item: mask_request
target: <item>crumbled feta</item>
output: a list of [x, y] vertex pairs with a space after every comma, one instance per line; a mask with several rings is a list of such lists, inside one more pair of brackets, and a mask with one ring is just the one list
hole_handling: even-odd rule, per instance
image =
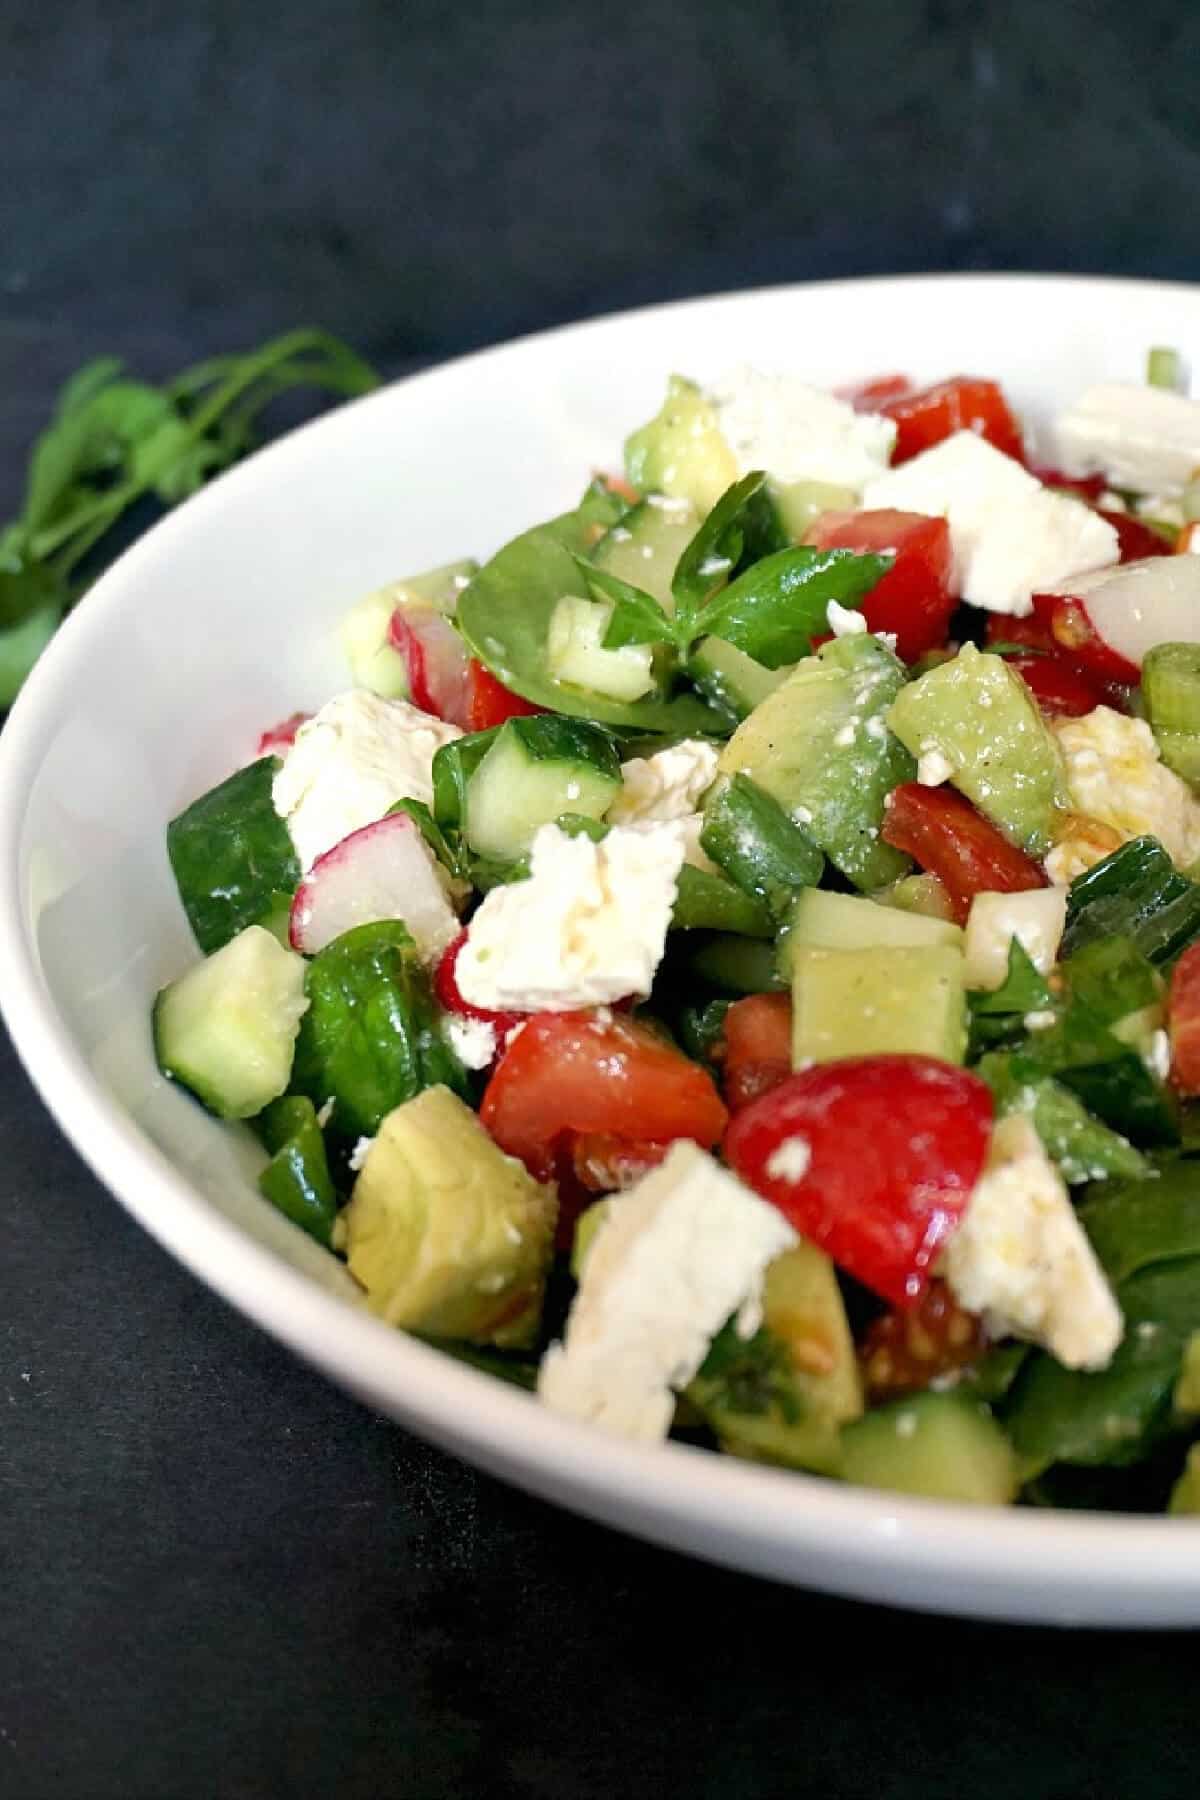
[[1176, 863], [1185, 867], [1200, 857], [1200, 806], [1185, 783], [1161, 763], [1154, 734], [1146, 722], [1101, 706], [1081, 718], [1062, 718], [1051, 723], [1064, 755], [1068, 792], [1080, 817], [1046, 859], [1045, 868], [1052, 881], [1065, 884], [1128, 840], [1141, 835], [1155, 836]]
[[991, 990], [1001, 987], [1007, 975], [1011, 941], [1017, 939], [1041, 975], [1048, 975], [1054, 965], [1066, 922], [1067, 898], [1065, 888], [1053, 887], [1017, 892], [978, 892], [972, 899], [965, 930], [964, 980], [967, 988]]
[[700, 800], [715, 778], [718, 764], [718, 750], [703, 739], [688, 739], [645, 758], [633, 758], [621, 764], [622, 787], [606, 815], [609, 822], [616, 825], [682, 819], [696, 810]]
[[359, 1136], [348, 1159], [348, 1165], [351, 1171], [356, 1174], [360, 1171], [367, 1159], [375, 1140], [373, 1136]]
[[309, 870], [317, 858], [355, 830], [381, 819], [395, 802], [405, 797], [432, 803], [432, 759], [438, 749], [462, 735], [458, 729], [401, 700], [386, 700], [362, 688], [338, 694], [300, 727], [272, 786], [274, 809], [286, 822], [303, 871]]
[[1093, 386], [1055, 420], [1056, 458], [1067, 473], [1082, 476], [1099, 470], [1114, 485], [1147, 494], [1178, 493], [1200, 469], [1200, 402], [1164, 388], [1118, 383], [1104, 383]]
[[1171, 1068], [1171, 1048], [1169, 1036], [1165, 1029], [1156, 1029], [1152, 1034], [1145, 1058], [1146, 1063], [1151, 1072], [1161, 1081], [1167, 1081]]
[[835, 638], [839, 637], [863, 634], [867, 632], [867, 621], [861, 610], [843, 607], [835, 600], [830, 600], [826, 608], [828, 626]]
[[964, 598], [987, 610], [1023, 617], [1032, 610], [1032, 595], [1067, 576], [1118, 561], [1119, 547], [1114, 527], [1074, 497], [1045, 488], [1026, 469], [971, 431], [961, 431], [870, 482], [863, 492], [864, 508], [893, 508], [946, 517], [950, 530], [957, 588]]
[[690, 1142], [677, 1142], [662, 1163], [631, 1188], [613, 1196], [591, 1243], [562, 1343], [551, 1345], [541, 1364], [537, 1391], [544, 1403], [559, 1412], [635, 1438], [653, 1440], [665, 1437], [673, 1415], [674, 1395], [695, 1376], [715, 1335], [731, 1316], [737, 1315], [740, 1329], [753, 1326], [767, 1264], [797, 1241], [786, 1219]]
[[919, 784], [932, 787], [940, 785], [950, 780], [956, 771], [956, 765], [935, 746], [923, 749], [918, 761], [917, 770], [917, 780]]
[[490, 1067], [497, 1053], [497, 1030], [489, 1021], [448, 1013], [442, 1017], [441, 1026], [443, 1036], [462, 1064], [471, 1070], [482, 1070]]
[[1053, 1009], [1039, 1009], [1024, 1013], [1022, 1022], [1025, 1029], [1030, 1032], [1035, 1032], [1051, 1028], [1055, 1024], [1057, 1016]]
[[859, 490], [888, 464], [896, 435], [896, 424], [878, 414], [856, 413], [850, 405], [790, 374], [766, 375], [743, 365], [715, 385], [708, 396], [715, 409], [720, 430], [734, 456], [739, 476], [763, 468], [781, 485], [812, 480]]
[[686, 846], [683, 826], [676, 820], [631, 827], [613, 827], [600, 843], [583, 836], [570, 838], [555, 825], [542, 826], [533, 840], [529, 879], [491, 890], [473, 917], [455, 972], [459, 990], [468, 1003], [490, 1011], [568, 1010], [648, 993], [662, 956]]
[[1115, 1297], [1080, 1224], [1060, 1175], [1047, 1157], [1027, 1116], [1013, 1113], [996, 1124], [986, 1169], [941, 1259], [941, 1270], [960, 1305], [982, 1315], [994, 1335], [1015, 1335], [1039, 1343], [1068, 1368], [1097, 1369], [1106, 1367], [1123, 1336], [1123, 1322]]
[[803, 1137], [791, 1136], [781, 1140], [767, 1160], [765, 1168], [768, 1177], [798, 1184], [803, 1179], [810, 1166], [812, 1158], [811, 1146]]

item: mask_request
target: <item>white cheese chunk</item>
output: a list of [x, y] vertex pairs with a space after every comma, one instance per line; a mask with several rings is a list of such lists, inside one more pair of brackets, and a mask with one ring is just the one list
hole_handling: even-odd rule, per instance
[[967, 988], [991, 990], [1001, 987], [1007, 975], [1011, 941], [1017, 939], [1041, 975], [1048, 975], [1054, 965], [1066, 922], [1067, 898], [1066, 889], [1052, 887], [1019, 892], [979, 892], [973, 898], [966, 923], [964, 977]]
[[715, 409], [720, 430], [735, 458], [739, 476], [761, 468], [782, 485], [811, 480], [858, 490], [888, 464], [896, 435], [896, 424], [878, 414], [856, 412], [848, 403], [789, 374], [767, 375], [743, 365], [715, 384], [708, 396]]
[[696, 811], [700, 800], [715, 778], [718, 764], [718, 752], [715, 746], [702, 739], [688, 739], [645, 758], [633, 758], [621, 764], [622, 786], [606, 815], [609, 822], [616, 825], [682, 819]]
[[835, 638], [846, 636], [865, 634], [868, 628], [866, 618], [860, 610], [842, 607], [836, 600], [830, 600], [827, 606], [826, 612], [828, 627]]
[[1123, 1337], [1123, 1323], [1118, 1304], [1078, 1219], [1060, 1175], [1048, 1159], [1027, 1116], [1013, 1113], [996, 1124], [986, 1169], [941, 1259], [941, 1269], [959, 1305], [981, 1314], [993, 1335], [1016, 1335], [1042, 1345], [1069, 1369], [1100, 1369], [1107, 1365]]
[[395, 802], [405, 797], [432, 803], [432, 759], [438, 749], [462, 735], [458, 729], [401, 700], [388, 700], [361, 688], [339, 693], [300, 727], [272, 786], [274, 808], [287, 824], [302, 869], [308, 871], [317, 858], [355, 830], [381, 819]]
[[542, 826], [533, 839], [529, 879], [491, 890], [472, 919], [455, 971], [459, 991], [470, 1004], [492, 1011], [570, 1010], [648, 994], [664, 948], [686, 846], [684, 829], [677, 820], [639, 826], [612, 828], [601, 842], [567, 836], [555, 825]]
[[919, 784], [932, 787], [941, 785], [952, 779], [957, 766], [934, 745], [928, 748], [922, 747], [917, 768], [917, 780]]
[[1054, 883], [1067, 883], [1127, 840], [1143, 835], [1155, 836], [1176, 863], [1185, 867], [1200, 857], [1200, 806], [1185, 783], [1161, 763], [1154, 734], [1146, 722], [1101, 706], [1080, 718], [1062, 718], [1051, 723], [1064, 755], [1068, 792], [1079, 817], [1045, 860], [1045, 869]]
[[1119, 547], [1114, 527], [1077, 499], [1046, 488], [1022, 466], [971, 431], [961, 431], [869, 483], [862, 494], [864, 508], [893, 508], [946, 517], [950, 530], [956, 584], [962, 597], [986, 610], [1022, 616], [1032, 611], [1032, 595], [1070, 575], [1118, 561]]
[[1066, 473], [1081, 476], [1098, 471], [1117, 486], [1145, 494], [1177, 494], [1200, 470], [1200, 402], [1164, 388], [1105, 382], [1091, 387], [1055, 421], [1056, 458]]
[[537, 1389], [543, 1402], [558, 1412], [634, 1438], [654, 1440], [665, 1437], [673, 1415], [674, 1397], [696, 1374], [716, 1333], [735, 1313], [752, 1328], [768, 1263], [796, 1242], [796, 1234], [780, 1212], [762, 1200], [690, 1142], [675, 1143], [661, 1166], [606, 1203], [606, 1214], [590, 1244], [562, 1343], [552, 1345], [542, 1360]]
[[495, 1059], [498, 1045], [496, 1027], [489, 1021], [461, 1015], [446, 1013], [441, 1020], [442, 1034], [462, 1064], [472, 1070], [488, 1069]]

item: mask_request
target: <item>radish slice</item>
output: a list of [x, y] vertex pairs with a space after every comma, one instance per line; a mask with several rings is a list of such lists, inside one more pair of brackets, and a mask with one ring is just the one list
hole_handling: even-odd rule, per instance
[[300, 726], [307, 722], [311, 715], [305, 712], [296, 712], [261, 734], [258, 742], [256, 755], [260, 758], [271, 755], [284, 756], [293, 744]]
[[389, 626], [389, 644], [406, 662], [411, 701], [420, 708], [463, 728], [467, 723], [467, 676], [469, 659], [465, 646], [455, 627], [433, 607], [422, 603], [408, 603], [394, 609]]
[[[1156, 556], [1075, 576], [1038, 596], [1034, 603], [1048, 596], [1078, 603], [1101, 645], [1133, 671], [1116, 679], [1135, 679], [1146, 653], [1156, 645], [1168, 642], [1200, 643], [1200, 559], [1183, 556]], [[1073, 648], [1051, 624], [1054, 639], [1068, 649]], [[1089, 662], [1081, 653], [1079, 660]]]
[[460, 932], [459, 923], [448, 898], [446, 880], [413, 819], [404, 814], [394, 814], [356, 830], [318, 858], [296, 892], [291, 909], [289, 935], [293, 949], [312, 956], [352, 927], [383, 920], [401, 920], [408, 928], [424, 961], [435, 961]]

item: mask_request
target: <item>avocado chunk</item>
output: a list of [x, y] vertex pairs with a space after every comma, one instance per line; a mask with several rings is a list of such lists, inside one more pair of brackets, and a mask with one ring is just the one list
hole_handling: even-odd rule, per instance
[[840, 1427], [863, 1412], [863, 1396], [856, 1357], [832, 1261], [813, 1245], [801, 1242], [777, 1257], [768, 1267], [764, 1283], [762, 1327], [750, 1339], [741, 1338], [732, 1319], [714, 1341], [704, 1364], [687, 1391], [687, 1398], [711, 1427], [724, 1450], [747, 1459], [833, 1474], [840, 1466]]
[[390, 1324], [434, 1338], [449, 1338], [506, 1348], [527, 1348], [537, 1333], [558, 1208], [554, 1188], [534, 1182], [521, 1163], [501, 1152], [469, 1108], [447, 1088], [437, 1085], [386, 1115], [361, 1167], [343, 1219], [348, 1267], [365, 1291], [369, 1308]]
[[936, 755], [951, 767], [947, 778], [1014, 844], [1032, 856], [1045, 856], [1060, 834], [1064, 814], [1070, 805], [1061, 751], [1027, 686], [999, 655], [984, 653], [968, 642], [954, 658], [935, 667], [899, 691], [887, 715], [889, 727], [916, 758]]
[[706, 515], [725, 491], [737, 480], [739, 473], [735, 457], [720, 430], [715, 409], [695, 384], [680, 375], [671, 375], [664, 404], [656, 416], [627, 439], [625, 446], [625, 467], [629, 481], [641, 494], [658, 493], [691, 502], [701, 515]]
[[844, 1057], [883, 1054], [924, 1054], [955, 1063], [963, 1062], [967, 1044], [967, 1011], [961, 951], [945, 944], [848, 950], [799, 947], [793, 951], [793, 1068]]
[[787, 679], [761, 702], [739, 726], [722, 753], [718, 772], [729, 777], [741, 771], [769, 794], [859, 889], [873, 890], [896, 880], [909, 870], [908, 859], [881, 839], [886, 796], [899, 784], [914, 779], [916, 761], [885, 725], [885, 716], [905, 683], [904, 667], [876, 636], [860, 633], [824, 644], [815, 656], [804, 658]]
[[1190, 1449], [1184, 1471], [1173, 1487], [1168, 1504], [1168, 1513], [1172, 1516], [1187, 1516], [1200, 1515], [1200, 1445], [1195, 1445]]
[[948, 1501], [998, 1505], [1012, 1503], [1018, 1486], [1016, 1457], [1007, 1438], [984, 1403], [963, 1393], [925, 1391], [871, 1411], [845, 1428], [842, 1434], [842, 1475], [853, 1484]]

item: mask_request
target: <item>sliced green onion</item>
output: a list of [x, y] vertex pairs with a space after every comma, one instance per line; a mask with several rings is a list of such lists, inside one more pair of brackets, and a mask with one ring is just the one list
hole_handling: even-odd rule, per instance
[[1186, 384], [1183, 360], [1178, 350], [1171, 347], [1156, 346], [1148, 350], [1146, 383], [1150, 386], [1180, 392], [1184, 391]]

